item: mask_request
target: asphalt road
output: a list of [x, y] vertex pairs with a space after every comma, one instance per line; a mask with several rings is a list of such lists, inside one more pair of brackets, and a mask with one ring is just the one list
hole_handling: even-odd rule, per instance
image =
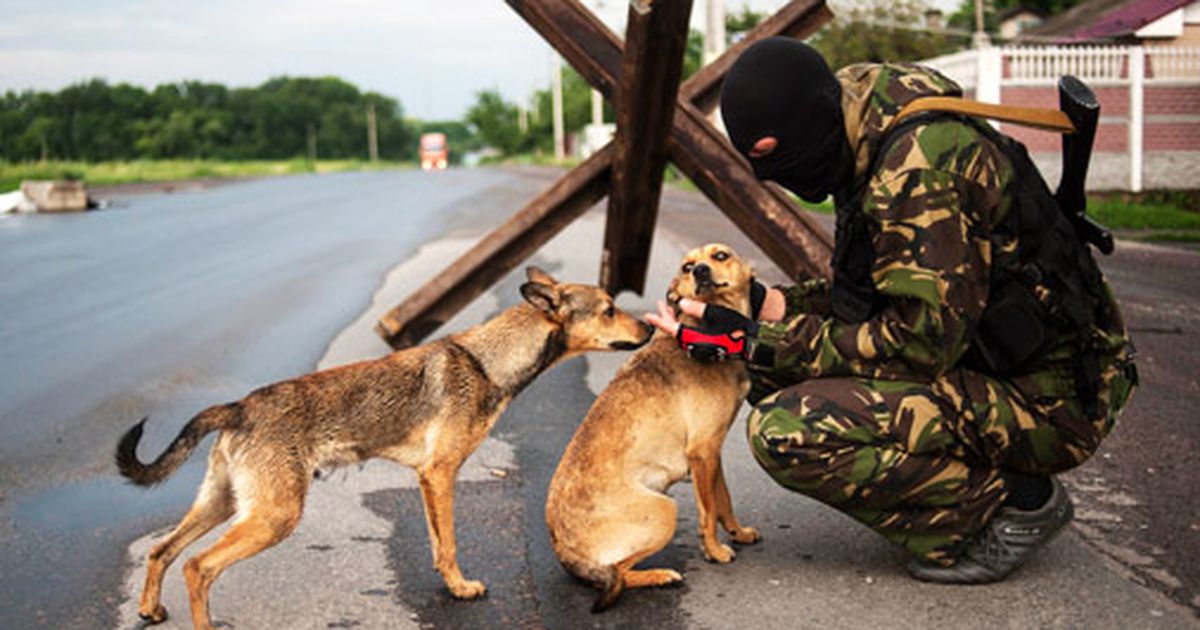
[[[186, 194], [125, 196], [112, 210], [67, 217], [14, 217], [0, 220], [0, 627], [138, 627], [134, 613], [146, 549], [187, 508], [205, 459], [197, 455], [169, 482], [151, 491], [134, 490], [117, 480], [108, 461], [117, 436], [139, 417], [151, 417], [142, 457], [161, 448], [196, 410], [282, 378], [387, 351], [369, 329], [377, 317], [550, 181], [552, 172], [485, 170], [439, 173], [393, 172], [263, 180]], [[352, 468], [314, 485], [300, 529], [283, 544], [229, 570], [214, 588], [213, 618], [231, 627], [551, 627], [653, 625], [667, 627], [781, 626], [1018, 627], [1176, 627], [1198, 625], [1194, 613], [1161, 595], [1200, 609], [1195, 561], [1200, 528], [1195, 472], [1196, 332], [1200, 309], [1200, 255], [1129, 246], [1105, 263], [1138, 336], [1145, 385], [1101, 455], [1069, 478], [1081, 509], [1077, 526], [1012, 580], [1002, 585], [967, 589], [916, 584], [904, 575], [898, 552], [833, 511], [779, 489], [763, 476], [747, 453], [739, 421], [726, 444], [726, 466], [738, 513], [766, 537], [726, 567], [700, 560], [689, 484], [675, 487], [681, 518], [676, 541], [650, 563], [681, 569], [688, 579], [681, 588], [627, 593], [618, 607], [600, 617], [586, 614], [592, 592], [570, 580], [553, 559], [541, 518], [546, 485], [576, 424], [624, 356], [592, 355], [557, 366], [518, 397], [460, 477], [457, 511], [461, 561], [467, 575], [489, 583], [489, 598], [469, 604], [451, 601], [432, 569], [419, 498], [412, 473], [383, 462]], [[708, 239], [731, 242], [773, 276], [765, 259], [698, 194], [668, 193], [650, 269], [672, 269], [685, 248]], [[604, 217], [594, 211], [539, 253], [535, 261], [565, 278], [587, 281], [595, 276]], [[519, 298], [515, 273], [447, 325], [449, 331], [480, 321]], [[186, 627], [186, 599], [177, 566], [171, 569], [163, 596], [174, 617], [166, 627]], [[637, 312], [663, 291], [664, 273], [651, 275], [646, 299], [624, 295], [618, 303]]]

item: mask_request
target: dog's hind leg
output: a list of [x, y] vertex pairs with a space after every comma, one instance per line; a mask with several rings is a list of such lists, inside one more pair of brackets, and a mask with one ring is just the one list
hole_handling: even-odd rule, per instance
[[224, 456], [220, 454], [219, 449], [214, 448], [210, 457], [209, 466], [196, 498], [189, 511], [171, 533], [152, 548], [148, 555], [146, 579], [138, 610], [139, 617], [151, 623], [159, 623], [167, 619], [167, 612], [160, 602], [163, 575], [172, 563], [187, 546], [233, 515], [235, 505]]
[[677, 583], [683, 580], [683, 576], [676, 571], [669, 569], [647, 569], [645, 570], [630, 570], [624, 574], [624, 583], [626, 588], [657, 587]]
[[597, 585], [601, 591], [593, 605], [592, 612], [601, 612], [613, 604], [625, 588], [635, 588], [665, 585], [682, 581], [684, 577], [674, 570], [664, 569], [633, 570], [632, 567], [665, 547], [674, 537], [677, 513], [675, 502], [664, 495], [652, 493], [639, 500], [624, 506], [628, 513], [640, 515], [638, 520], [616, 523], [614, 528], [606, 530], [603, 535], [605, 540], [601, 545], [607, 547], [632, 548], [637, 550], [614, 564], [607, 574]]
[[672, 569], [655, 569], [635, 570], [631, 568], [663, 547], [644, 551], [615, 565], [604, 581], [599, 584], [600, 592], [590, 612], [596, 613], [601, 612], [614, 604], [625, 588], [638, 588], [662, 586], [682, 582], [683, 576]]
[[751, 544], [759, 542], [761, 538], [759, 533], [754, 527], [742, 527], [734, 513], [731, 497], [726, 482], [722, 462], [718, 456], [715, 469], [715, 505], [716, 517], [721, 526], [728, 532], [733, 541], [739, 544]]
[[187, 583], [194, 627], [201, 630], [211, 630], [208, 601], [210, 588], [217, 577], [232, 564], [256, 554], [280, 542], [292, 533], [301, 518], [308, 479], [306, 475], [280, 475], [275, 473], [270, 480], [243, 484], [240, 479], [235, 482], [239, 517], [232, 527], [210, 548], [189, 559], [184, 566], [184, 574]]
[[453, 514], [454, 504], [454, 484], [461, 461], [440, 461], [436, 456], [431, 462], [417, 469], [429, 532], [434, 564], [453, 596], [459, 599], [472, 599], [486, 594], [486, 586], [480, 581], [465, 579], [458, 564]]

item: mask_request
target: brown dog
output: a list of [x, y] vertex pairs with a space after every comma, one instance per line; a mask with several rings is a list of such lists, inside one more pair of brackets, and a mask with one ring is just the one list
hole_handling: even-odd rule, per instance
[[[734, 558], [734, 551], [719, 540], [715, 528], [718, 521], [737, 543], [748, 544], [760, 540], [756, 529], [741, 526], [734, 515], [721, 464], [721, 446], [749, 387], [745, 366], [739, 360], [704, 365], [688, 357], [671, 337], [659, 332], [648, 346], [630, 358], [595, 402], [569, 444], [551, 482], [545, 515], [554, 549], [565, 570], [602, 590], [592, 610], [599, 611], [613, 604], [623, 589], [668, 584], [682, 580], [681, 574], [669, 569], [632, 570], [634, 565], [668, 545], [676, 530], [676, 504], [665, 491], [690, 472], [699, 512], [699, 532], [705, 559], [726, 564]], [[731, 308], [746, 315], [750, 309], [751, 268], [726, 245], [710, 244], [689, 252], [670, 286], [667, 299], [673, 304], [683, 297]]]
[[184, 566], [194, 627], [209, 628], [208, 595], [212, 583], [224, 569], [285, 539], [300, 521], [309, 482], [319, 469], [381, 457], [414, 468], [419, 477], [435, 566], [456, 598], [475, 598], [486, 592], [482, 582], [464, 579], [457, 562], [453, 520], [453, 485], [460, 465], [481, 443], [510, 400], [541, 372], [563, 359], [591, 350], [632, 350], [650, 341], [651, 329], [636, 318], [614, 307], [612, 298], [598, 287], [558, 283], [538, 268], [530, 267], [521, 290], [526, 300], [485, 323], [455, 335], [377, 359], [326, 370], [259, 389], [239, 402], [211, 407], [190, 421], [158, 460], [146, 466], [135, 456], [145, 419], [122, 437], [115, 456], [121, 473], [138, 485], [157, 484], [179, 467], [207, 432], [222, 431], [210, 453], [208, 469], [194, 504], [175, 530], [150, 551], [139, 616], [156, 623], [167, 618], [160, 600], [162, 574], [187, 545], [236, 514], [233, 526], [215, 545], [189, 559]]

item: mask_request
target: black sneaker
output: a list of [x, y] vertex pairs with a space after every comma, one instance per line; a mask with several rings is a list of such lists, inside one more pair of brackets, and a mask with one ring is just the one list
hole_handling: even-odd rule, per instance
[[908, 565], [909, 573], [917, 579], [930, 582], [961, 584], [980, 584], [1001, 581], [1022, 564], [1037, 550], [1052, 540], [1073, 519], [1074, 509], [1066, 490], [1056, 478], [1052, 478], [1053, 491], [1045, 505], [1035, 510], [1026, 511], [1004, 506], [983, 529], [967, 542], [964, 552], [953, 566], [932, 565], [915, 560]]

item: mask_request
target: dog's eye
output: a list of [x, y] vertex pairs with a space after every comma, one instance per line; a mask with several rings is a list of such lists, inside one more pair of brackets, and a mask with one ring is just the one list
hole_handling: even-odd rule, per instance
[[693, 262], [687, 262], [681, 266], [681, 271], [686, 274], [691, 272], [695, 265]]
[[721, 262], [725, 261], [729, 259], [729, 254], [724, 251], [718, 251], [713, 254], [713, 259], [717, 261]]
[[607, 309], [605, 310], [604, 315], [611, 318], [615, 316], [615, 308], [613, 305], [609, 305]]

